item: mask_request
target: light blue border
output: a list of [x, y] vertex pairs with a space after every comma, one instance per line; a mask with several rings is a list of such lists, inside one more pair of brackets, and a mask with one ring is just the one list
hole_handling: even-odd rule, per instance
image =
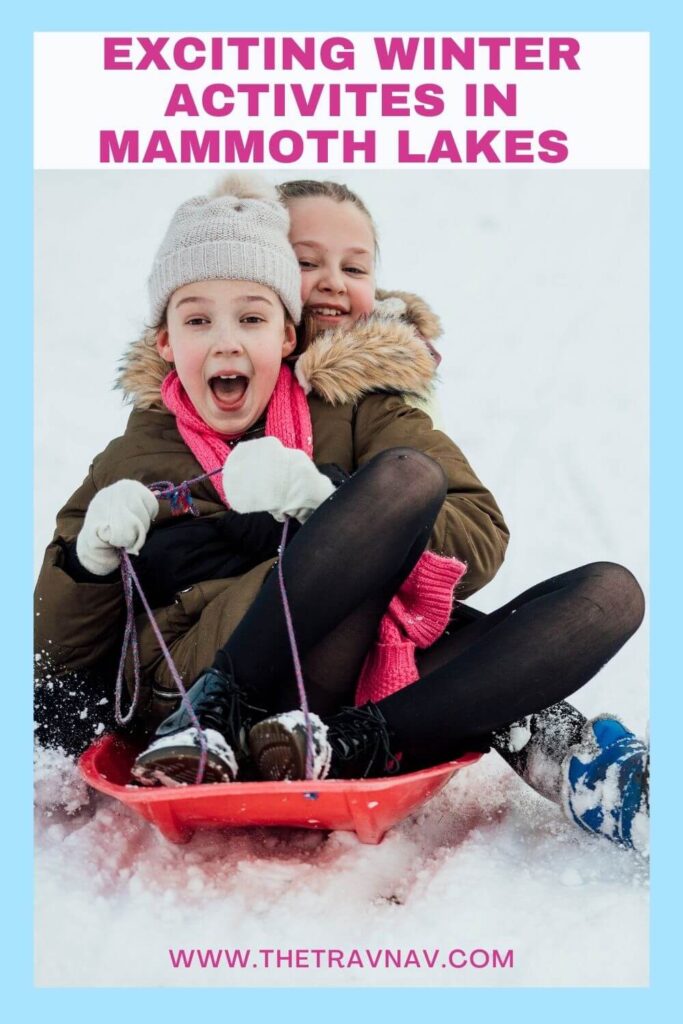
[[[143, 1020], [177, 1020], [181, 1014], [197, 1020], [208, 1013], [249, 1014], [249, 1019], [295, 1020], [318, 1013], [323, 1024], [350, 1019], [405, 1021], [451, 1020], [464, 1014], [475, 1020], [549, 1019], [575, 1022], [580, 1016], [622, 1022], [669, 1016], [663, 1001], [678, 1005], [674, 985], [679, 929], [671, 908], [681, 889], [676, 868], [680, 853], [667, 821], [678, 820], [679, 778], [674, 775], [672, 751], [678, 752], [681, 712], [681, 659], [674, 645], [679, 636], [681, 560], [679, 534], [681, 461], [676, 441], [681, 435], [681, 312], [676, 297], [681, 293], [681, 232], [680, 173], [680, 112], [675, 103], [682, 15], [673, 3], [603, 3], [473, 2], [469, 5], [420, 2], [345, 3], [329, 9], [264, 0], [232, 11], [230, 4], [206, 0], [200, 5], [176, 2], [148, 3], [121, 1], [105, 12], [91, 3], [27, 4], [3, 28], [3, 102], [6, 125], [3, 249], [6, 313], [2, 343], [8, 378], [4, 383], [6, 497], [4, 501], [4, 624], [8, 624], [3, 690], [6, 697], [3, 753], [5, 838], [0, 845], [8, 856], [4, 876], [4, 938], [7, 944], [2, 973], [13, 981], [2, 991], [8, 1012], [55, 1022]], [[31, 798], [29, 765], [31, 633], [30, 591], [32, 462], [32, 286], [31, 33], [37, 30], [214, 30], [228, 26], [233, 30], [428, 30], [648, 31], [652, 33], [653, 84], [652, 261], [653, 334], [652, 705], [655, 747], [655, 868], [652, 989], [648, 990], [210, 990], [33, 990], [31, 975]]]

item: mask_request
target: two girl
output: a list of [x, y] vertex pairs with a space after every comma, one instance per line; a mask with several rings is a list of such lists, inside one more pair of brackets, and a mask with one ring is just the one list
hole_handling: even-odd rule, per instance
[[[155, 617], [182, 677], [194, 681], [187, 703], [176, 710], [177, 692], [155, 635], [142, 618], [138, 621], [143, 689], [137, 704], [137, 722], [156, 731], [133, 771], [142, 784], [194, 782], [204, 743], [208, 753], [205, 780], [301, 777], [312, 738], [316, 776], [357, 776], [420, 768], [494, 743], [525, 777], [566, 809], [582, 827], [642, 848], [647, 806], [646, 749], [612, 717], [589, 722], [561, 701], [591, 678], [637, 628], [644, 612], [640, 588], [627, 569], [608, 563], [591, 564], [540, 584], [488, 616], [458, 604], [490, 580], [501, 565], [509, 536], [497, 504], [454, 444], [405, 398], [428, 395], [435, 364], [424, 340], [434, 328], [419, 306], [415, 325], [409, 303], [373, 316], [375, 234], [369, 214], [354, 194], [324, 183], [293, 183], [281, 190], [291, 218], [275, 198], [232, 179], [222, 194], [190, 200], [176, 212], [149, 277], [154, 327], [129, 355], [121, 380], [136, 404], [125, 433], [97, 457], [85, 482], [63, 509], [39, 579], [38, 641], [60, 668], [77, 672], [104, 668], [120, 644], [123, 609], [119, 548], [138, 556], [139, 576], [154, 593]], [[282, 519], [297, 521], [280, 559], [311, 707], [318, 714], [310, 737], [299, 712], [287, 625], [276, 567]], [[148, 487], [157, 480], [190, 481], [192, 519], [178, 521]], [[303, 301], [308, 329], [296, 336]]]

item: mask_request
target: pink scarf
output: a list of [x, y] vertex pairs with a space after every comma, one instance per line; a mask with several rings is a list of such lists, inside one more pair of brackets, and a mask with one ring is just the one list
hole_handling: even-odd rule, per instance
[[[199, 415], [181, 383], [176, 371], [171, 371], [164, 380], [161, 389], [161, 396], [165, 406], [175, 416], [179, 433], [204, 470], [208, 472], [224, 464], [233, 449], [228, 442], [243, 435], [222, 435], [207, 425]], [[290, 448], [299, 448], [312, 458], [313, 450], [312, 427], [308, 405], [305, 394], [288, 365], [283, 363], [266, 412], [265, 435], [278, 437], [283, 445]], [[222, 476], [217, 474], [210, 478], [223, 503], [229, 507], [223, 487]]]
[[[451, 616], [454, 589], [468, 567], [461, 561], [426, 551], [398, 590], [380, 623], [377, 641], [366, 657], [357, 685], [356, 704], [379, 700], [419, 679], [415, 656], [416, 649], [430, 647], [443, 633]], [[162, 381], [161, 396], [166, 407], [174, 414], [181, 437], [206, 473], [225, 463], [232, 450], [228, 442], [242, 435], [221, 435], [208, 426], [197, 413], [176, 374], [174, 370]], [[279, 438], [286, 447], [302, 449], [311, 459], [313, 454], [312, 422], [306, 396], [289, 366], [283, 363], [266, 414], [265, 434]], [[223, 503], [229, 507], [223, 488], [221, 474], [216, 474], [211, 480]]]

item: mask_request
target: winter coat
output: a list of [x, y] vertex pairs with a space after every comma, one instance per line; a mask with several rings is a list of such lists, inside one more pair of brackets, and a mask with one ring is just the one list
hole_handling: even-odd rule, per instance
[[[406, 397], [427, 398], [434, 380], [434, 362], [421, 339], [433, 336], [433, 315], [420, 301], [409, 295], [409, 312], [403, 320], [372, 318], [348, 331], [330, 331], [320, 337], [297, 360], [295, 375], [306, 388], [313, 429], [314, 463], [335, 464], [349, 475], [381, 451], [405, 445], [427, 453], [444, 468], [449, 492], [434, 525], [427, 547], [438, 554], [459, 557], [469, 568], [457, 590], [458, 599], [465, 599], [491, 580], [503, 561], [509, 535], [499, 508], [456, 445], [433, 426], [427, 414], [407, 404]], [[55, 535], [48, 547], [36, 587], [35, 647], [54, 669], [78, 670], [111, 662], [121, 646], [125, 608], [121, 581], [77, 582], [65, 571], [65, 548], [77, 537], [90, 501], [99, 489], [127, 477], [147, 484], [164, 479], [177, 483], [200, 475], [203, 471], [179, 434], [173, 415], [162, 406], [159, 388], [170, 367], [160, 358], [149, 332], [131, 347], [122, 365], [118, 382], [134, 406], [124, 433], [94, 459], [86, 479], [58, 513]], [[177, 594], [172, 602], [155, 609], [156, 620], [184, 681], [191, 682], [229, 638], [254, 599], [276, 559], [275, 551], [245, 571], [224, 578], [200, 580]], [[176, 691], [157, 641], [144, 615], [137, 618], [143, 686], [139, 711], [148, 722], [157, 722], [169, 712]], [[224, 516], [226, 511], [209, 479], [192, 485], [192, 500], [201, 517]], [[156, 532], [178, 522], [163, 499], [148, 544]]]

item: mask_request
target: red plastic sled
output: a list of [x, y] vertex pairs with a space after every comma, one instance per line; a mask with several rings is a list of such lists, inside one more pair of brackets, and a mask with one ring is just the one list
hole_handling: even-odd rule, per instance
[[355, 780], [226, 783], [172, 788], [148, 788], [129, 785], [130, 770], [138, 751], [134, 745], [108, 734], [95, 743], [80, 757], [79, 768], [85, 780], [96, 789], [118, 799], [156, 826], [167, 839], [174, 843], [187, 843], [196, 829], [258, 826], [285, 826], [316, 829], [354, 831], [361, 843], [378, 844], [391, 827], [441, 790], [456, 771], [479, 760], [481, 753], [468, 753], [454, 761], [413, 773], [390, 777]]

